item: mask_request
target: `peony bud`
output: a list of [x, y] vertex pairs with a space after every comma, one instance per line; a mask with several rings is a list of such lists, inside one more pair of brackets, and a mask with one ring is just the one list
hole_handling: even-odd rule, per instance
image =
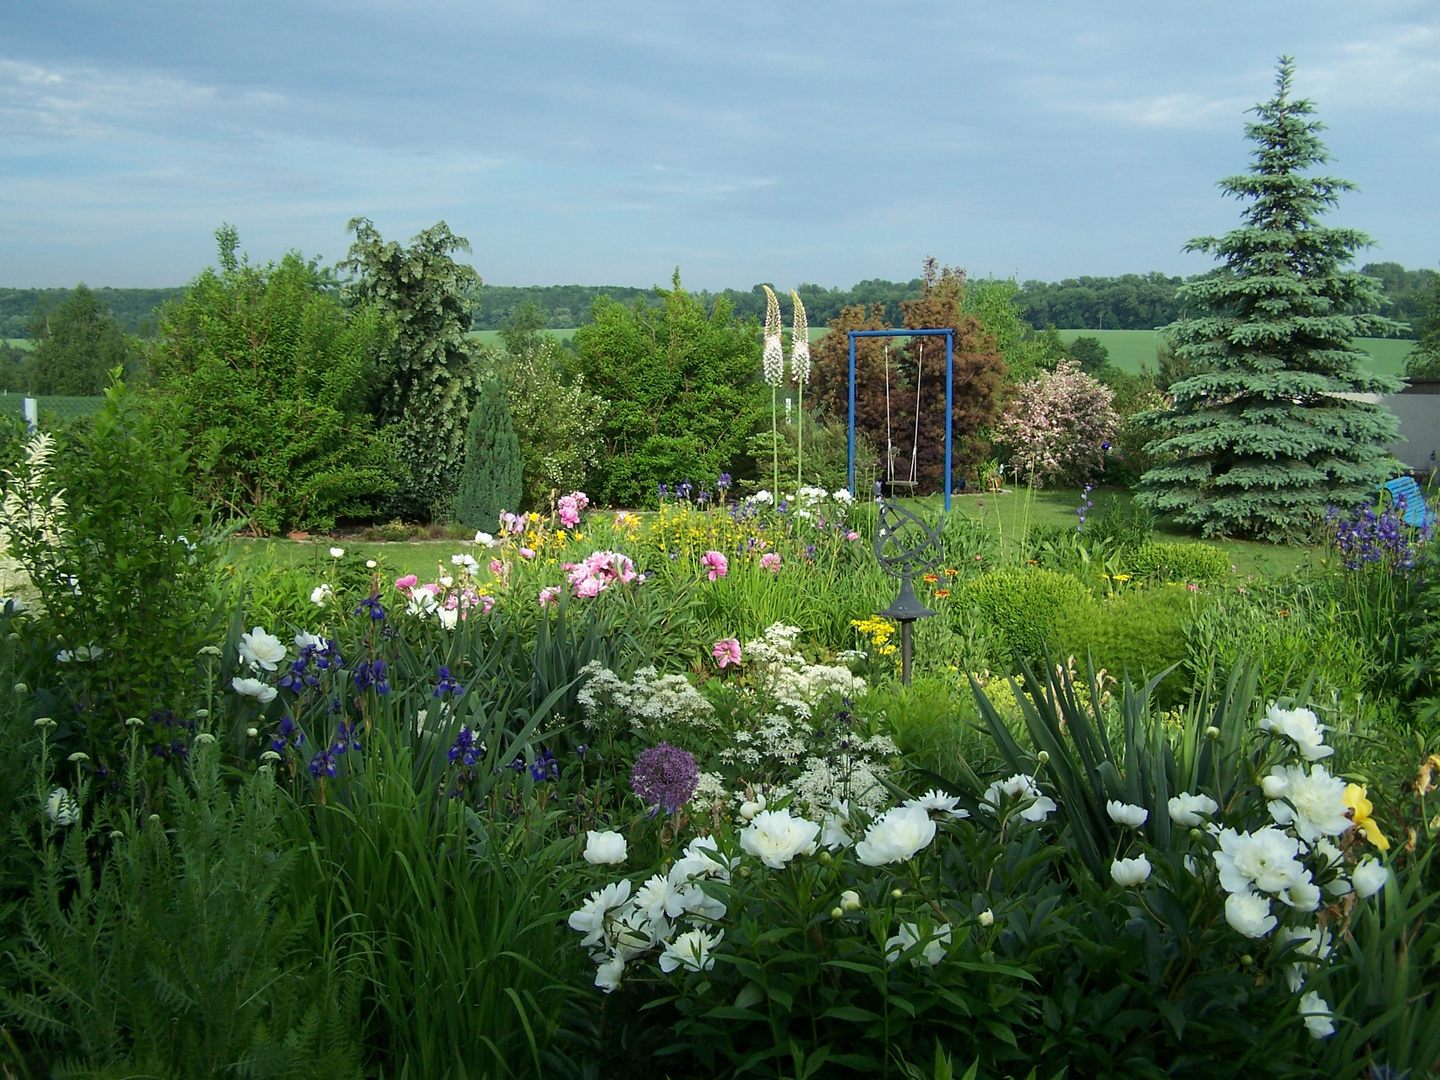
[[1220, 731], [1219, 728], [1212, 725], [1207, 727], [1204, 732], [1205, 738], [1212, 741], [1218, 739], [1220, 735]]
[[827, 850], [821, 852], [817, 860], [823, 865], [829, 866], [832, 863], [833, 859], [829, 851]]
[[899, 888], [894, 888], [890, 894], [892, 899], [899, 900], [904, 896], [903, 891]]
[[254, 727], [250, 727], [245, 730], [248, 738], [256, 738], [258, 735], [258, 728]]
[[992, 910], [988, 908], [979, 914], [978, 919], [979, 924], [983, 927], [989, 927], [993, 925], [995, 918]]
[[841, 893], [840, 902], [840, 906], [846, 911], [855, 911], [861, 908], [861, 900], [859, 894], [853, 890], [847, 890]]
[[1047, 751], [1041, 750], [1037, 755], [1037, 760], [1040, 765], [1048, 764], [1050, 757]]
[[841, 907], [835, 906], [830, 913], [832, 918], [838, 920], [843, 918], [844, 913]]

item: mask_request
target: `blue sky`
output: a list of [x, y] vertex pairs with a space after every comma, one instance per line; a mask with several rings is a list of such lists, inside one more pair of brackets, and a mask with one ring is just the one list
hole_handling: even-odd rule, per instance
[[1054, 3], [804, 2], [427, 2], [0, 0], [0, 285], [179, 285], [214, 260], [214, 227], [232, 221], [253, 258], [272, 259], [290, 247], [332, 261], [345, 254], [347, 219], [368, 215], [387, 237], [406, 238], [440, 218], [473, 242], [475, 268], [493, 284], [665, 282], [676, 264], [692, 288], [850, 284], [863, 277], [911, 278], [927, 254], [977, 273], [1040, 279], [1144, 270], [1196, 273], [1210, 262], [1179, 250], [1187, 238], [1233, 227], [1238, 208], [1218, 195], [1215, 180], [1245, 168], [1244, 110], [1270, 94], [1276, 55], [1297, 57], [1297, 90], [1317, 101], [1334, 158], [1329, 171], [1359, 183], [1329, 220], [1368, 231], [1380, 246], [1361, 258], [1440, 265], [1440, 3], [1369, 0]]

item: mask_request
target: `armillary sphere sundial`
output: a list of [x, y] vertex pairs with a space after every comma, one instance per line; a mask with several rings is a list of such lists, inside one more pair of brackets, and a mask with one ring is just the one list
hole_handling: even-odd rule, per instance
[[879, 513], [875, 538], [876, 559], [884, 571], [900, 579], [900, 590], [895, 600], [879, 615], [897, 620], [901, 625], [902, 683], [910, 685], [912, 664], [912, 625], [915, 620], [936, 614], [921, 603], [913, 589], [913, 577], [937, 567], [944, 556], [938, 528], [932, 528], [911, 511], [892, 500], [885, 500], [877, 483], [876, 490]]

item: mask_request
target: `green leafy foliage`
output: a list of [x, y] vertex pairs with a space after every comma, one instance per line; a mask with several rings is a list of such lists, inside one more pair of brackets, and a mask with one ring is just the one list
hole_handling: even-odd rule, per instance
[[25, 390], [34, 395], [98, 396], [108, 384], [110, 370], [119, 368], [131, 379], [138, 373], [140, 353], [93, 291], [80, 283], [56, 311], [38, 311], [31, 328], [34, 347], [25, 359], [21, 377]]
[[348, 226], [356, 238], [342, 266], [358, 275], [346, 289], [350, 300], [375, 306], [384, 316], [392, 337], [374, 377], [371, 407], [379, 423], [395, 426], [399, 461], [405, 474], [395, 507], [404, 514], [444, 520], [449, 516], [465, 459], [465, 431], [480, 385], [477, 348], [468, 338], [473, 294], [479, 290], [482, 281], [471, 267], [456, 262], [452, 253], [471, 250], [467, 240], [452, 234], [443, 220], [412, 238], [408, 248], [384, 239], [369, 220], [355, 217]]
[[1424, 316], [1417, 321], [1418, 340], [1415, 348], [1406, 359], [1406, 375], [1416, 378], [1440, 378], [1440, 274], [1435, 274], [1425, 304]]
[[90, 825], [48, 826], [40, 855], [42, 867], [27, 913], [28, 942], [8, 954], [31, 989], [4, 995], [3, 1010], [27, 1030], [51, 1063], [68, 1062], [68, 1075], [106, 1077], [145, 1075], [172, 1078], [241, 1074], [260, 1078], [358, 1078], [358, 980], [339, 966], [332, 950], [316, 948], [314, 903], [289, 891], [301, 853], [283, 836], [287, 805], [268, 769], [254, 774], [232, 795], [221, 778], [216, 752], [201, 746], [187, 782], [171, 787], [171, 827], [128, 811]]
[[[1065, 609], [1057, 619], [1054, 639], [1063, 655], [1076, 657], [1082, 667], [1089, 662], [1115, 679], [1142, 682], [1186, 660], [1185, 627], [1197, 607], [1203, 607], [1207, 598], [1178, 586], [1163, 586], [1155, 588], [1132, 589]], [[1189, 685], [1183, 670], [1169, 674], [1154, 692], [1161, 705], [1175, 705], [1186, 693]]]
[[179, 434], [196, 470], [197, 491], [262, 533], [331, 528], [337, 517], [370, 513], [378, 496], [393, 489], [391, 444], [376, 435], [365, 409], [365, 389], [386, 338], [378, 311], [364, 306], [348, 313], [334, 296], [324, 273], [292, 252], [276, 264], [258, 267], [236, 258], [238, 239], [232, 228], [218, 229], [221, 270], [205, 270], [187, 290], [184, 299], [166, 309], [150, 360], [153, 384], [166, 408], [166, 424]]
[[27, 672], [33, 685], [46, 688], [64, 725], [59, 736], [112, 768], [124, 719], [185, 703], [195, 689], [198, 650], [211, 641], [217, 623], [217, 538], [194, 496], [179, 433], [142, 407], [118, 380], [106, 393], [106, 404], [90, 423], [72, 433], [51, 468], [33, 454], [13, 474], [14, 500], [7, 508], [10, 545], [40, 596], [31, 620]]
[[469, 419], [466, 435], [466, 457], [455, 505], [456, 518], [464, 525], [480, 529], [495, 529], [501, 512], [519, 510], [523, 487], [520, 445], [509, 410], [505, 388], [500, 380], [493, 378], [484, 385]]
[[1124, 555], [1123, 564], [1127, 572], [1137, 578], [1160, 582], [1209, 584], [1224, 581], [1231, 573], [1230, 559], [1224, 550], [1214, 545], [1202, 543], [1150, 542], [1138, 547]]
[[520, 454], [524, 464], [524, 503], [527, 508], [548, 508], [553, 494], [585, 489], [592, 471], [598, 467], [603, 443], [600, 436], [607, 410], [606, 401], [589, 390], [582, 374], [566, 381], [559, 350], [552, 336], [545, 336], [534, 346], [509, 351], [511, 358], [505, 372], [509, 408], [520, 443]]
[[1074, 577], [1047, 569], [1012, 567], [1002, 567], [984, 573], [964, 586], [959, 595], [960, 606], [977, 608], [1000, 645], [1016, 660], [1032, 660], [1043, 656], [1061, 615], [1069, 609], [1089, 601], [1091, 594], [1082, 582]]
[[602, 499], [615, 505], [638, 506], [652, 501], [659, 482], [672, 483], [681, 478], [707, 479], [733, 469], [762, 414], [763, 386], [760, 381], [760, 341], [754, 325], [734, 318], [727, 303], [719, 302], [709, 317], [696, 297], [682, 288], [677, 270], [670, 290], [662, 290], [663, 308], [625, 307], [606, 298], [596, 299], [592, 322], [576, 333], [580, 369], [591, 391], [609, 403], [602, 430], [605, 453], [597, 479]]
[[1294, 69], [1287, 58], [1280, 64], [1275, 98], [1256, 107], [1258, 121], [1247, 126], [1247, 138], [1257, 145], [1249, 174], [1222, 180], [1225, 193], [1248, 202], [1243, 226], [1221, 238], [1201, 237], [1186, 248], [1213, 253], [1223, 262], [1219, 273], [1184, 285], [1182, 297], [1199, 315], [1172, 324], [1167, 332], [1178, 357], [1208, 369], [1169, 385], [1174, 408], [1151, 416], [1161, 435], [1149, 451], [1175, 457], [1144, 474], [1138, 499], [1209, 536], [1242, 535], [1278, 540], [1312, 533], [1329, 505], [1350, 507], [1367, 498], [1391, 474], [1387, 446], [1395, 440], [1397, 421], [1384, 407], [1341, 395], [1395, 392], [1396, 380], [1367, 374], [1365, 354], [1354, 347], [1354, 337], [1396, 329], [1392, 322], [1373, 314], [1380, 303], [1374, 280], [1343, 268], [1369, 239], [1355, 230], [1323, 227], [1317, 220], [1353, 184], [1305, 172], [1328, 159], [1310, 101], [1289, 96]]

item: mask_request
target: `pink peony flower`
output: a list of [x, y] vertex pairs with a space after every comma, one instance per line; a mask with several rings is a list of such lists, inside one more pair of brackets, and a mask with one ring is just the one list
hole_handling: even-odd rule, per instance
[[536, 556], [536, 552], [532, 549], [525, 547], [518, 548], [518, 553], [524, 558], [528, 560], [533, 560]]
[[505, 578], [507, 571], [507, 567], [502, 561], [496, 558], [491, 558], [489, 565], [491, 573], [498, 578]]
[[733, 638], [717, 640], [712, 647], [712, 654], [722, 670], [730, 664], [741, 664], [741, 648], [737, 639]]
[[495, 605], [495, 601], [493, 597], [485, 594], [481, 594], [479, 599], [482, 610], [482, 614], [488, 615]]
[[727, 575], [728, 571], [728, 561], [725, 555], [716, 551], [707, 551], [702, 557], [700, 561], [702, 567], [708, 569], [708, 579], [712, 582]]
[[553, 604], [557, 603], [560, 591], [557, 587], [545, 587], [540, 590], [538, 600], [539, 605], [543, 608], [549, 607]]
[[845, 539], [852, 542], [858, 540], [859, 536], [858, 532], [853, 531], [849, 531], [846, 535]]
[[781, 567], [781, 557], [778, 553], [770, 552], [761, 555], [760, 562], [761, 567], [768, 570], [773, 574], [777, 574]]
[[395, 579], [395, 586], [398, 590], [407, 591], [415, 587], [418, 582], [418, 576], [412, 573]]

